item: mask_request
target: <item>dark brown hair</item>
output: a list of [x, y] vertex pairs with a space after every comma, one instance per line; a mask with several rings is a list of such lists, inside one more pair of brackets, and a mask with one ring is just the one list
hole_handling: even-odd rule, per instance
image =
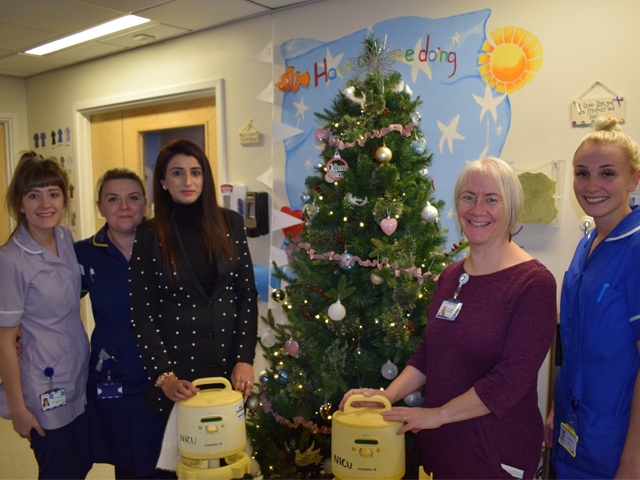
[[45, 159], [40, 155], [32, 151], [27, 151], [22, 154], [14, 173], [6, 194], [6, 204], [10, 214], [16, 222], [16, 226], [9, 237], [9, 241], [15, 235], [25, 218], [25, 214], [20, 211], [23, 197], [30, 191], [35, 188], [55, 186], [61, 189], [64, 201], [64, 209], [68, 207], [69, 199], [68, 194], [69, 182], [67, 173], [59, 162], [53, 158]]
[[172, 233], [171, 222], [174, 215], [174, 205], [170, 193], [162, 188], [161, 180], [165, 179], [168, 164], [175, 156], [181, 154], [195, 158], [202, 169], [203, 186], [201, 195], [197, 202], [201, 202], [201, 215], [198, 224], [210, 262], [214, 262], [214, 254], [218, 251], [230, 258], [233, 252], [233, 245], [231, 239], [228, 235], [228, 227], [217, 202], [214, 181], [208, 158], [202, 149], [196, 144], [190, 141], [178, 139], [173, 141], [162, 148], [158, 155], [153, 176], [153, 196], [155, 216], [155, 228], [165, 268], [167, 272], [179, 274], [179, 267], [176, 252], [177, 242]]

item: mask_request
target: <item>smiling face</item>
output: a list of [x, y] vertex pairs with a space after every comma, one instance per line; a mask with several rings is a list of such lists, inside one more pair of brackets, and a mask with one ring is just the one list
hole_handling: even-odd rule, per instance
[[176, 203], [185, 204], [191, 204], [197, 201], [202, 192], [203, 182], [203, 170], [196, 158], [182, 154], [177, 154], [168, 162], [164, 178], [161, 182]]
[[599, 234], [603, 229], [607, 235], [631, 210], [628, 202], [629, 194], [637, 187], [640, 172], [633, 173], [627, 156], [622, 148], [614, 144], [586, 142], [576, 153], [573, 160], [574, 176], [573, 188], [578, 202], [586, 214], [594, 218]]
[[129, 178], [107, 180], [102, 186], [101, 197], [97, 204], [100, 213], [106, 220], [110, 231], [115, 233], [128, 234], [134, 233], [136, 228], [142, 220], [145, 212], [146, 202], [142, 189], [139, 183]]
[[35, 187], [29, 190], [22, 198], [20, 208], [20, 212], [24, 213], [26, 225], [29, 231], [34, 237], [50, 235], [54, 227], [60, 223], [64, 211], [65, 201], [62, 190], [57, 186], [46, 186], [44, 187]]
[[457, 214], [459, 223], [465, 236], [471, 245], [480, 245], [489, 244], [495, 241], [508, 241], [504, 200], [495, 182], [487, 176], [477, 172], [470, 175], [462, 188], [457, 200]]

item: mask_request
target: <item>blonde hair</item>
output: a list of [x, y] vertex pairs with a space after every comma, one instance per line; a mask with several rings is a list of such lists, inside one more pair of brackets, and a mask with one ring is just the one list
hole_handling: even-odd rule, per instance
[[514, 234], [520, 216], [524, 208], [524, 196], [521, 184], [519, 179], [513, 168], [506, 161], [493, 157], [489, 157], [467, 163], [459, 175], [454, 190], [454, 201], [456, 205], [463, 189], [469, 178], [476, 174], [489, 179], [495, 183], [503, 200], [505, 208], [505, 214], [504, 229], [510, 236]]
[[608, 117], [601, 117], [596, 120], [595, 125], [595, 130], [584, 137], [576, 150], [574, 154], [574, 161], [579, 151], [587, 144], [608, 144], [620, 147], [625, 154], [629, 162], [632, 172], [635, 173], [640, 170], [640, 149], [637, 143], [630, 137], [623, 132], [616, 118], [610, 116]]

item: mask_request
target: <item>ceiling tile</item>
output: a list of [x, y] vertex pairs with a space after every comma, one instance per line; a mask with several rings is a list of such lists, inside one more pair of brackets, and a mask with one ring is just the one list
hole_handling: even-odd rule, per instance
[[174, 2], [149, 9], [144, 11], [144, 16], [164, 24], [192, 30], [197, 30], [225, 23], [236, 19], [267, 12], [268, 9], [244, 0], [181, 0], [178, 2]]
[[120, 12], [97, 6], [90, 5], [73, 0], [0, 0], [0, 9], [2, 22], [47, 31], [52, 31], [61, 34], [70, 34], [121, 16]]
[[33, 74], [55, 69], [73, 63], [72, 61], [50, 57], [37, 56], [24, 54], [16, 54], [0, 59], [0, 68], [2, 68], [26, 72]]
[[102, 7], [127, 13], [132, 13], [151, 7], [160, 5], [166, 3], [172, 2], [174, 0], [77, 0], [79, 2]]
[[60, 34], [50, 31], [45, 31], [12, 24], [8, 24], [0, 22], [0, 48], [6, 49], [14, 51], [19, 50], [28, 49], [28, 48], [58, 37]]

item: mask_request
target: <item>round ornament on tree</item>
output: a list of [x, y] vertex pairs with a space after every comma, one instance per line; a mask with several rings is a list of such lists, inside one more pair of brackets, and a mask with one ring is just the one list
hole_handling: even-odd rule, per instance
[[423, 208], [421, 212], [421, 216], [422, 220], [428, 223], [432, 223], [438, 219], [439, 214], [437, 208], [430, 204], [430, 202], [427, 202], [427, 205]]
[[289, 375], [287, 371], [283, 369], [282, 369], [278, 371], [277, 376], [277, 380], [279, 384], [285, 385], [288, 383], [289, 379]]
[[353, 255], [347, 252], [345, 252], [340, 255], [341, 259], [338, 262], [339, 266], [344, 270], [350, 270], [354, 267], [356, 262], [353, 259]]
[[390, 162], [393, 156], [392, 152], [389, 148], [385, 146], [381, 146], [376, 149], [374, 153], [374, 157], [377, 162], [382, 163], [386, 163]]
[[372, 271], [370, 275], [370, 279], [371, 283], [377, 286], [381, 285], [385, 281], [383, 277], [379, 275], [378, 274], [376, 270]]
[[269, 380], [268, 372], [265, 370], [261, 372], [259, 378], [259, 382], [263, 385], [265, 385]]
[[272, 291], [271, 296], [272, 300], [279, 304], [283, 303], [286, 297], [286, 294], [284, 290], [277, 288]]
[[422, 397], [420, 391], [416, 391], [412, 393], [403, 398], [404, 403], [408, 406], [413, 407], [420, 405], [422, 401]]
[[324, 472], [327, 474], [331, 474], [332, 472], [332, 459], [330, 458], [325, 458], [322, 463]]
[[381, 373], [384, 378], [388, 380], [392, 380], [397, 377], [398, 373], [398, 368], [394, 363], [389, 360], [382, 366], [381, 371]]
[[322, 142], [328, 139], [330, 135], [330, 131], [327, 129], [319, 128], [314, 131], [314, 135], [316, 139], [318, 142]]
[[261, 344], [265, 347], [270, 348], [274, 346], [276, 342], [276, 338], [275, 337], [271, 332], [269, 329], [268, 331], [263, 334], [260, 338]]
[[414, 152], [415, 153], [420, 155], [424, 153], [426, 150], [427, 143], [426, 138], [422, 137], [421, 137], [414, 140], [410, 143], [411, 147]]
[[346, 315], [346, 311], [345, 307], [341, 303], [339, 299], [335, 303], [330, 306], [328, 310], [328, 315], [331, 320], [336, 321], [340, 321], [344, 319]]
[[249, 410], [253, 411], [257, 410], [260, 405], [260, 402], [258, 398], [254, 396], [251, 396], [248, 400], [247, 398], [246, 406]]
[[419, 171], [421, 177], [426, 178], [428, 177], [429, 172], [428, 168], [424, 167], [426, 168], [421, 169], [420, 172]]

